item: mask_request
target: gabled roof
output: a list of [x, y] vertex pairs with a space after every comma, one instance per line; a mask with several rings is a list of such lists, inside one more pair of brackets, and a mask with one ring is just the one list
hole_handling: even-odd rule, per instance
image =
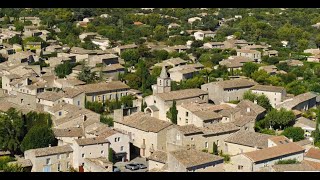
[[194, 88], [196, 89], [186, 89], [174, 91], [172, 91], [165, 93], [159, 93], [154, 95], [164, 100], [165, 101], [178, 100], [183, 99], [187, 99], [201, 96], [202, 95], [206, 95], [209, 93], [200, 89]]
[[106, 82], [92, 84], [88, 84], [79, 86], [77, 88], [85, 92], [86, 93], [93, 93], [98, 92], [113, 91], [123, 89], [129, 89], [130, 87], [120, 81], [111, 81], [113, 82], [104, 83]]
[[153, 155], [151, 155], [146, 159], [156, 161], [162, 163], [164, 163], [164, 165], [167, 161], [167, 153], [163, 151], [156, 151], [151, 154]]
[[37, 98], [50, 101], [56, 101], [63, 97], [63, 93], [62, 92], [46, 91], [47, 92], [43, 92], [37, 95]]
[[267, 160], [280, 157], [282, 156], [289, 155], [295, 153], [302, 153], [306, 150], [305, 149], [295, 143], [288, 143], [286, 144], [280, 145], [267, 148], [250, 152], [244, 153], [244, 156], [248, 157], [252, 161], [257, 163], [258, 162]]
[[152, 132], [156, 133], [172, 125], [172, 123], [155, 118], [143, 113], [144, 112], [137, 112], [129, 116], [124, 117], [124, 118], [122, 121], [118, 121], [116, 122], [133, 128], [141, 130], [147, 132]]
[[214, 162], [218, 162], [223, 163], [223, 158], [218, 156], [203, 152], [195, 150], [185, 150], [181, 149], [183, 150], [178, 150], [169, 152], [173, 157], [187, 168], [191, 168], [192, 167], [206, 164]]
[[201, 128], [203, 131], [205, 135], [213, 135], [227, 133], [238, 131], [240, 128], [234, 125], [234, 124], [230, 122], [228, 123], [221, 123], [211, 124], [205, 127]]
[[304, 102], [317, 97], [317, 95], [315, 95], [315, 94], [311, 92], [309, 92], [295, 96], [292, 98], [287, 100], [282, 103], [277, 105], [277, 107], [281, 108], [282, 107], [286, 107], [287, 109], [291, 109], [303, 102]]
[[202, 130], [200, 129], [202, 128], [199, 128], [192, 124], [188, 125], [180, 126], [175, 126], [177, 130], [179, 130], [182, 134], [186, 135], [199, 134], [203, 134]]
[[301, 124], [305, 126], [307, 126], [311, 128], [314, 128], [315, 130], [316, 126], [316, 122], [306, 118], [302, 116], [303, 117], [300, 117], [296, 119], [296, 123], [295, 125]]
[[315, 148], [310, 148], [305, 155], [305, 157], [311, 158], [314, 159], [320, 160], [320, 150]]
[[223, 81], [213, 82], [209, 84], [215, 84], [223, 88], [223, 89], [240, 88], [251, 87], [257, 84], [253, 81], [241, 78], [236, 79], [228, 80]]
[[83, 128], [72, 127], [74, 128], [60, 129], [54, 128], [53, 130], [55, 137], [82, 137], [84, 134], [83, 130], [81, 129]]
[[228, 137], [229, 138], [225, 139], [225, 142], [237, 144], [252, 147], [256, 147], [261, 149], [263, 148], [267, 148], [268, 146], [268, 139], [272, 137], [271, 135], [263, 134], [255, 132], [253, 132], [245, 131], [241, 130]]
[[308, 163], [304, 161], [300, 162], [302, 163], [292, 164], [277, 164], [272, 166], [272, 169], [276, 171], [274, 172], [287, 172], [294, 171], [292, 172], [303, 171], [316, 171], [316, 169]]
[[96, 137], [91, 138], [77, 139], [74, 141], [80, 146], [93, 145], [97, 144], [101, 144], [110, 143], [109, 140], [108, 140], [104, 138]]
[[73, 152], [73, 150], [70, 145], [66, 145], [62, 146], [58, 146], [42, 148], [27, 150], [29, 151], [33, 151], [35, 153], [35, 157], [48, 156], [58, 154], [69, 153]]
[[256, 85], [252, 87], [251, 90], [267, 91], [272, 92], [282, 92], [286, 89], [284, 87], [278, 86], [262, 85]]

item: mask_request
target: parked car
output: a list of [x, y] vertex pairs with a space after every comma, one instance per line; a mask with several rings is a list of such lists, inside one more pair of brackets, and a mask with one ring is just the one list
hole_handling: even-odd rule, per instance
[[121, 171], [117, 166], [113, 166], [113, 172], [121, 172]]
[[130, 163], [131, 164], [126, 164], [125, 167], [127, 169], [134, 170], [138, 170], [139, 168], [140, 167], [136, 164]]
[[137, 163], [139, 164], [135, 164], [139, 166], [139, 169], [146, 169], [147, 167], [147, 166], [141, 163]]

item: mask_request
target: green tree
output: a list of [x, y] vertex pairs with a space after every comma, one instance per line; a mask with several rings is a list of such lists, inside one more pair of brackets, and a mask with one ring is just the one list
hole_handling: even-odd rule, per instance
[[258, 70], [259, 66], [255, 63], [251, 62], [248, 62], [244, 64], [242, 68], [243, 73], [248, 77], [251, 77], [251, 74]]
[[72, 73], [72, 68], [75, 66], [68, 61], [64, 62], [66, 63], [58, 64], [60, 65], [56, 66], [54, 70], [56, 74], [59, 78], [64, 78], [68, 75]]
[[257, 100], [257, 104], [261, 106], [267, 110], [268, 111], [272, 109], [272, 107], [268, 98], [266, 95], [262, 94], [263, 95], [259, 95], [256, 99]]
[[21, 144], [21, 150], [24, 151], [31, 149], [48, 147], [49, 144], [54, 146], [55, 145], [57, 144], [54, 134], [50, 127], [49, 127], [45, 125], [37, 125], [39, 126], [35, 126], [30, 129], [24, 138]]
[[155, 40], [160, 41], [164, 40], [167, 36], [167, 28], [161, 25], [157, 25], [154, 30], [154, 36]]
[[11, 165], [5, 165], [3, 169], [4, 172], [24, 172], [24, 168], [19, 165], [15, 164]]
[[113, 163], [114, 161], [114, 152], [112, 148], [109, 148], [108, 151], [108, 161]]
[[131, 95], [126, 95], [128, 96], [123, 96], [120, 98], [121, 104], [125, 105], [123, 106], [126, 107], [133, 107], [133, 101], [135, 98], [135, 97]]
[[288, 138], [292, 138], [294, 142], [299, 141], [304, 139], [304, 130], [300, 127], [287, 127], [289, 128], [285, 128], [282, 134], [283, 135], [287, 137]]
[[268, 112], [263, 121], [265, 122], [265, 128], [267, 128], [270, 126], [274, 128], [272, 129], [283, 129], [294, 124], [295, 116], [293, 112], [292, 111], [288, 111], [283, 108], [282, 108], [279, 110], [273, 109], [269, 112]]
[[253, 101], [257, 99], [257, 95], [253, 93], [250, 91], [246, 91], [243, 96], [243, 99], [246, 99], [251, 101], [253, 102], [255, 102]]
[[164, 60], [168, 59], [169, 53], [165, 50], [155, 50], [152, 52], [152, 56], [153, 55], [155, 59], [160, 60]]
[[14, 161], [14, 158], [9, 156], [1, 156], [0, 159], [0, 170], [4, 170], [5, 169], [8, 162]]
[[15, 154], [20, 152], [20, 144], [26, 132], [25, 127], [25, 125], [21, 116], [20, 112], [16, 111], [14, 108], [10, 108], [8, 111], [0, 114], [0, 146], [3, 151], [10, 151], [11, 154]]
[[87, 101], [86, 104], [86, 108], [91, 110], [92, 111], [93, 111], [100, 114], [104, 112], [104, 107], [102, 103], [100, 102], [95, 101], [93, 102]]
[[95, 72], [91, 72], [91, 68], [90, 67], [83, 64], [82, 67], [81, 71], [78, 75], [77, 77], [78, 79], [87, 83], [92, 83], [96, 81], [97, 79], [96, 73]]
[[18, 35], [13, 36], [15, 37], [10, 38], [8, 42], [10, 43], [8, 44], [20, 44], [21, 46], [22, 42], [22, 38]]
[[100, 118], [100, 122], [101, 122], [108, 125], [109, 127], [113, 127], [114, 123], [113, 118], [105, 116], [106, 115], [101, 115]]
[[174, 99], [173, 102], [172, 106], [167, 113], [167, 118], [169, 118], [173, 124], [177, 124], [177, 118], [178, 112], [176, 106], [176, 102]]
[[214, 155], [218, 155], [218, 147], [214, 141], [213, 144], [213, 150], [212, 151]]
[[140, 57], [139, 52], [137, 49], [129, 49], [125, 50], [125, 51], [121, 53], [121, 58], [124, 59], [125, 62], [131, 64], [129, 65], [133, 65], [137, 63]]

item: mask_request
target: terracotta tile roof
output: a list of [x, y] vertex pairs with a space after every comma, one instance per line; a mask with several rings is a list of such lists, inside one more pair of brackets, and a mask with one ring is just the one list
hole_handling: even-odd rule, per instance
[[236, 118], [234, 122], [231, 123], [233, 123], [237, 126], [239, 127], [243, 127], [245, 125], [250, 122], [255, 121], [256, 117], [257, 116], [241, 116], [238, 118]]
[[68, 98], [73, 98], [77, 96], [82, 93], [84, 92], [80, 90], [75, 88], [67, 87], [69, 88], [64, 88], [63, 90], [64, 92], [63, 97]]
[[129, 116], [123, 117], [125, 118], [121, 121], [117, 121], [117, 123], [123, 124], [130, 127], [138, 129], [143, 131], [150, 132], [154, 132], [156, 133], [172, 125], [172, 123], [166, 121], [160, 120], [149, 115], [145, 114], [142, 112], [138, 112]]
[[213, 84], [216, 84], [224, 89], [237, 88], [251, 87], [257, 84], [253, 81], [245, 79], [239, 78], [237, 79], [227, 80], [223, 81], [213, 82]]
[[245, 153], [243, 154], [254, 162], [258, 162], [262, 161], [279, 157], [295, 153], [302, 153], [306, 150], [305, 149], [295, 143], [289, 143], [281, 145], [280, 145], [267, 148], [250, 152]]
[[63, 97], [63, 93], [60, 91], [61, 92], [47, 91], [45, 92], [43, 92], [37, 95], [37, 98], [49, 101], [56, 101], [62, 98]]
[[111, 65], [107, 65], [102, 67], [96, 67], [91, 70], [97, 72], [101, 71], [105, 72], [119, 70], [124, 70], [124, 67], [122, 65], [118, 64], [109, 64]]
[[234, 132], [240, 130], [240, 128], [239, 128], [232, 123], [217, 123], [215, 124], [211, 124], [205, 127], [201, 128], [203, 131], [205, 135], [212, 135], [225, 133]]
[[267, 91], [274, 92], [281, 92], [285, 90], [285, 88], [280, 86], [276, 86], [264, 85], [256, 85], [252, 87], [251, 90]]
[[82, 128], [73, 127], [73, 128], [60, 129], [54, 128], [53, 130], [55, 137], [80, 137], [84, 136], [84, 134]]
[[303, 161], [311, 166], [315, 169], [319, 171], [320, 171], [320, 163], [318, 162], [311, 161], [305, 160], [304, 160]]
[[151, 155], [146, 159], [156, 161], [162, 163], [164, 163], [164, 165], [167, 161], [167, 153], [163, 151], [156, 151], [151, 154], [153, 155]]
[[202, 111], [195, 111], [192, 113], [203, 120], [209, 120], [222, 118], [222, 116], [221, 115], [217, 113], [212, 111], [213, 110], [206, 110]]
[[294, 97], [285, 101], [282, 103], [277, 105], [278, 108], [285, 107], [287, 108], [285, 109], [291, 109], [303, 102], [304, 102], [317, 97], [317, 95], [315, 95], [315, 94], [311, 92], [306, 92], [308, 93], [301, 94]]
[[276, 144], [276, 145], [280, 145], [290, 143], [292, 142], [286, 137], [284, 136], [272, 136], [274, 137], [270, 137], [269, 140], [270, 140]]
[[70, 153], [74, 151], [73, 150], [70, 145], [65, 145], [63, 146], [58, 146], [42, 148], [28, 150], [28, 151], [32, 151], [34, 152], [36, 157], [47, 156], [58, 154], [66, 153]]
[[184, 60], [178, 57], [179, 58], [172, 58], [165, 60], [160, 63], [155, 64], [154, 66], [162, 66], [160, 67], [164, 66], [168, 66], [172, 65], [176, 66], [180, 64], [184, 64], [188, 62]]
[[200, 134], [202, 134], [203, 133], [201, 129], [201, 128], [196, 127], [195, 125], [191, 124], [192, 125], [177, 126], [175, 126], [177, 129], [178, 130], [184, 134], [185, 135]]
[[304, 140], [303, 140], [295, 142], [296, 143], [301, 146], [311, 145], [312, 143], [310, 140], [306, 139]]
[[213, 162], [219, 162], [223, 163], [223, 158], [222, 158], [218, 156], [203, 152], [195, 150], [176, 150], [178, 151], [173, 151], [169, 152], [175, 159], [188, 168], [205, 164]]
[[281, 164], [273, 165], [272, 168], [274, 170], [277, 172], [282, 172], [299, 171], [316, 171], [316, 169], [310, 165], [310, 164], [303, 161], [301, 163], [293, 164]]
[[[236, 107], [242, 109], [240, 110], [242, 115], [252, 116], [256, 116], [266, 111], [266, 109], [257, 104], [254, 103], [254, 102], [247, 100], [243, 100], [239, 102]], [[250, 112], [248, 112], [248, 108], [250, 108]]]
[[165, 101], [179, 100], [183, 99], [187, 99], [195, 97], [198, 97], [202, 95], [206, 95], [209, 93], [200, 89], [184, 89], [182, 90], [173, 91], [166, 93], [162, 93], [156, 94], [154, 95], [160, 98]]
[[63, 84], [61, 85], [67, 84], [73, 86], [82, 85], [86, 84], [86, 83], [80, 80], [76, 79], [56, 79], [55, 81], [58, 83]]
[[305, 157], [312, 158], [312, 159], [316, 159], [320, 160], [320, 150], [315, 148], [310, 148], [305, 155]]
[[90, 145], [101, 144], [110, 143], [107, 139], [98, 137], [94, 137], [92, 138], [76, 139], [75, 142], [80, 146]]
[[130, 87], [123, 83], [119, 81], [111, 81], [113, 82], [104, 83], [106, 82], [100, 83], [90, 84], [78, 86], [77, 88], [84, 91], [86, 93], [104, 92], [108, 91], [112, 91], [124, 89], [129, 89]]
[[33, 165], [31, 161], [32, 160], [26, 159], [19, 159], [19, 160], [7, 163], [9, 164], [7, 165], [14, 165], [15, 164], [22, 167], [32, 167]]
[[180, 106], [192, 112], [201, 111], [211, 110], [212, 111], [219, 111], [224, 109], [228, 109], [232, 108], [232, 107], [226, 104], [214, 105], [215, 104], [203, 103], [192, 102], [190, 103], [182, 103]]
[[268, 139], [273, 136], [269, 135], [255, 132], [243, 131], [238, 131], [238, 132], [230, 136], [226, 139], [225, 138], [225, 142], [231, 143], [238, 144], [251, 147], [256, 147], [261, 149], [263, 148], [267, 148], [268, 146]]
[[311, 120], [304, 117], [300, 117], [296, 119], [296, 122], [294, 126], [299, 126], [299, 124], [303, 125], [304, 126], [308, 126], [315, 129], [316, 127], [316, 122]]

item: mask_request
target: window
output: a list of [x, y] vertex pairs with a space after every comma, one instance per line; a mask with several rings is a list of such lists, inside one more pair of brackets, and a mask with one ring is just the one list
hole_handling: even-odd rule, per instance
[[117, 141], [120, 142], [120, 137], [119, 138], [118, 136]]
[[123, 151], [124, 150], [124, 146], [121, 146], [120, 149], [120, 151]]
[[61, 159], [61, 155], [57, 155], [57, 159]]
[[115, 138], [114, 142], [117, 142], [117, 138]]
[[77, 102], [78, 106], [80, 106], [80, 101]]
[[95, 101], [95, 96], [92, 96], [92, 101]]
[[194, 138], [191, 138], [191, 141], [194, 141]]
[[188, 112], [186, 112], [186, 117], [188, 117]]
[[85, 158], [85, 154], [83, 152], [82, 157], [83, 158]]
[[46, 159], [46, 163], [47, 165], [51, 164], [51, 159], [49, 158]]
[[188, 124], [188, 119], [187, 120], [186, 118], [185, 123]]
[[60, 172], [61, 166], [59, 163], [57, 166], [57, 171]]
[[105, 95], [102, 95], [102, 99], [104, 103], [105, 100]]
[[179, 121], [181, 121], [181, 117], [179, 117]]
[[177, 134], [176, 137], [177, 140], [180, 140], [180, 134]]
[[208, 148], [208, 142], [205, 142], [205, 148]]
[[162, 85], [162, 81], [160, 79], [159, 81], [159, 85], [161, 86]]
[[238, 170], [243, 170], [243, 166], [242, 165], [238, 165]]
[[112, 94], [110, 94], [109, 97], [110, 101], [112, 98]]
[[59, 113], [59, 116], [63, 115], [62, 114], [61, 110]]
[[103, 149], [101, 152], [102, 156], [104, 153]]
[[69, 169], [69, 162], [67, 162], [66, 165], [67, 169]]
[[276, 101], [276, 98], [273, 99]]
[[154, 103], [156, 103], [156, 100], [154, 100]]
[[221, 145], [219, 144], [219, 140], [217, 140], [217, 146]]

